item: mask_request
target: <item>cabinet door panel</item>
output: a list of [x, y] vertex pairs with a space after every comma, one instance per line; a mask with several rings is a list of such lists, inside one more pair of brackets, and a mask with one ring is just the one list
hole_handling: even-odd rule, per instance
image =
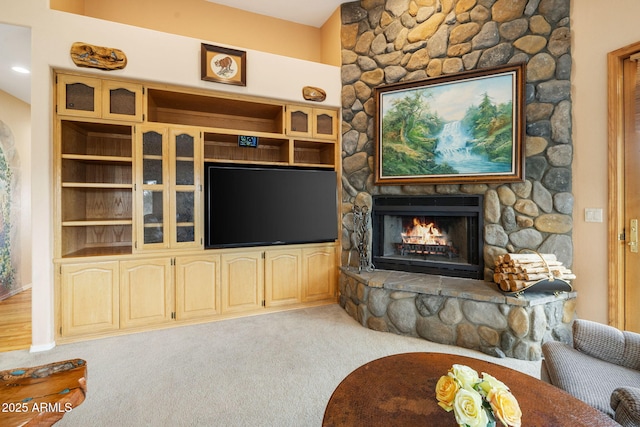
[[57, 77], [57, 112], [58, 114], [97, 118], [101, 117], [101, 104], [102, 84], [101, 80], [95, 78], [60, 74]]
[[180, 248], [201, 248], [200, 216], [196, 213], [201, 211], [199, 184], [201, 180], [201, 141], [199, 133], [192, 129], [185, 129], [171, 128], [170, 133], [170, 147], [169, 152], [172, 160], [170, 172], [171, 180], [171, 215], [173, 223], [171, 234], [171, 247]]
[[301, 250], [277, 250], [275, 251], [267, 251], [265, 261], [265, 305], [268, 307], [273, 306], [300, 303], [301, 299], [301, 283], [302, 279]]
[[168, 225], [167, 224], [169, 212], [168, 184], [169, 170], [167, 162], [168, 151], [167, 144], [168, 133], [165, 127], [154, 126], [140, 126], [137, 131], [136, 153], [138, 170], [136, 180], [136, 186], [138, 194], [136, 198], [136, 209], [138, 213], [137, 224], [137, 249], [165, 249], [169, 247]]
[[123, 261], [120, 266], [121, 272], [121, 309], [120, 318], [122, 327], [132, 327], [157, 324], [171, 321], [171, 315], [173, 306], [172, 289], [172, 276], [171, 259], [161, 259], [134, 261]]
[[119, 299], [118, 276], [118, 261], [100, 263], [65, 265], [61, 266], [61, 335], [69, 336], [113, 331], [119, 329]]
[[337, 132], [337, 112], [334, 110], [314, 109], [313, 122], [313, 127], [314, 137], [319, 138], [332, 139], [336, 138]]
[[133, 121], [142, 121], [143, 116], [142, 85], [138, 84], [104, 80], [102, 86], [103, 93], [102, 96], [102, 113], [104, 118]]
[[262, 257], [262, 252], [246, 252], [248, 253], [222, 255], [222, 312], [224, 313], [245, 311], [255, 309], [259, 309], [262, 305], [264, 277], [264, 269]]
[[189, 256], [176, 258], [176, 316], [178, 320], [198, 318], [216, 315], [220, 313], [220, 297], [219, 272], [220, 256]]
[[303, 301], [309, 301], [322, 300], [334, 297], [337, 278], [335, 248], [333, 247], [324, 247], [303, 249]]
[[287, 134], [294, 136], [312, 136], [312, 108], [308, 107], [289, 105], [287, 108]]

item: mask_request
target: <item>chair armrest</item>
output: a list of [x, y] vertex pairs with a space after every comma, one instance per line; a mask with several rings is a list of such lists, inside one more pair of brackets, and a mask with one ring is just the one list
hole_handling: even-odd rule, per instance
[[640, 388], [630, 387], [622, 387], [615, 389], [611, 396], [611, 407], [615, 412], [615, 420], [623, 426], [627, 426], [631, 427], [640, 425]]

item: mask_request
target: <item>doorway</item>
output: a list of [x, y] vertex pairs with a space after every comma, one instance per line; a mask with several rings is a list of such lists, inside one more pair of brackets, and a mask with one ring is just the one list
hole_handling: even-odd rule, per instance
[[31, 341], [32, 300], [31, 281], [31, 214], [30, 209], [31, 187], [31, 77], [23, 72], [31, 68], [31, 29], [27, 27], [0, 23], [0, 49], [3, 53], [3, 63], [7, 65], [0, 70], [0, 156], [2, 160], [0, 170], [0, 203], [2, 210], [0, 217], [0, 322], [0, 352], [9, 350], [29, 348]]
[[640, 218], [640, 43], [639, 42], [609, 53], [608, 58], [609, 165], [609, 323], [618, 328], [640, 333], [640, 313], [637, 309], [640, 299], [640, 256], [637, 243], [638, 225], [631, 222]]

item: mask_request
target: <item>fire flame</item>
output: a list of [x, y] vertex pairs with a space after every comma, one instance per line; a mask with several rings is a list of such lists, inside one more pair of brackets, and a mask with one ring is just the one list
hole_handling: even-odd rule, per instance
[[407, 227], [406, 232], [401, 234], [403, 243], [408, 244], [439, 245], [447, 245], [447, 238], [442, 233], [435, 225], [433, 222], [427, 223], [422, 221], [418, 218], [413, 218], [413, 226]]

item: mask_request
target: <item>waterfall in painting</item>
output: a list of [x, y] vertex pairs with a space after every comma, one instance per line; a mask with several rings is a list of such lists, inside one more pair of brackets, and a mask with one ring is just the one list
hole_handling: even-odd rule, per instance
[[474, 173], [492, 173], [509, 172], [511, 164], [491, 162], [485, 154], [476, 153], [473, 149], [472, 138], [464, 128], [462, 121], [454, 121], [446, 123], [437, 138], [438, 142], [435, 151], [436, 156], [435, 161], [439, 164], [447, 164], [456, 170], [459, 174]]

